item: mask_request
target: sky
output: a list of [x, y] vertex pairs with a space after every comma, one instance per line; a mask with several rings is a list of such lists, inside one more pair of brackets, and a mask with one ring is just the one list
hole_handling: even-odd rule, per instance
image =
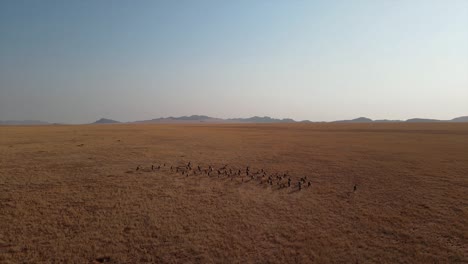
[[0, 4], [0, 120], [22, 120], [27, 119], [69, 123], [88, 123], [103, 117], [124, 121], [142, 120], [162, 117], [198, 114], [224, 118], [263, 116], [301, 120], [324, 121], [355, 118], [363, 116], [375, 119], [406, 119], [415, 117], [449, 119], [468, 114], [468, 0], [378, 0], [286, 1], [264, 0], [133, 1], [45, 0], [40, 1], [2, 0]]

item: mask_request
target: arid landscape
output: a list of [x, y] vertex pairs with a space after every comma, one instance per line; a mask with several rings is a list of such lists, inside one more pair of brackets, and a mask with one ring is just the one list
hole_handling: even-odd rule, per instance
[[468, 263], [468, 123], [318, 124], [278, 124], [146, 125], [142, 124], [18, 126], [0, 127], [0, 263], [338, 263]]

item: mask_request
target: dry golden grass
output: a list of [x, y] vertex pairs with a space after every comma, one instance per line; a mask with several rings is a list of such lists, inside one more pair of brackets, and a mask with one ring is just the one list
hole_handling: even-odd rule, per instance
[[[117, 263], [349, 263], [468, 263], [468, 124], [448, 124], [303, 124], [259, 125], [115, 125], [0, 127], [0, 263], [91, 263], [97, 261]], [[243, 182], [239, 179], [202, 175], [188, 177], [170, 172], [169, 166], [185, 164], [190, 161], [195, 165], [244, 167], [249, 165], [253, 171], [263, 168], [270, 172], [289, 171], [296, 182], [299, 177], [307, 176], [313, 186], [298, 191], [293, 188], [280, 189], [254, 180]], [[150, 172], [151, 164], [169, 164], [159, 171]]]

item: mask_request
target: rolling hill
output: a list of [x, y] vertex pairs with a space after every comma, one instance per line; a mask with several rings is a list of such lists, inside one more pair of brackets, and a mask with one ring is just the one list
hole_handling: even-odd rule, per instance
[[91, 124], [116, 124], [121, 123], [121, 122], [110, 119], [102, 118], [98, 120]]

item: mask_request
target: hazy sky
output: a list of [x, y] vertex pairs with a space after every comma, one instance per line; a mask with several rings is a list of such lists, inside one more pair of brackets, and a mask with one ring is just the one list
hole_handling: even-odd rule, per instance
[[37, 1], [1, 0], [0, 5], [0, 119], [37, 119], [52, 122], [83, 123], [106, 117], [122, 121], [149, 119], [164, 116], [203, 114], [218, 117], [246, 117], [256, 115], [281, 118], [308, 119], [316, 121], [355, 118], [363, 115], [372, 118], [406, 119], [413, 117], [451, 118], [468, 114], [468, 0], [445, 0], [293, 1], [250, 0], [222, 1], [82, 1]]

